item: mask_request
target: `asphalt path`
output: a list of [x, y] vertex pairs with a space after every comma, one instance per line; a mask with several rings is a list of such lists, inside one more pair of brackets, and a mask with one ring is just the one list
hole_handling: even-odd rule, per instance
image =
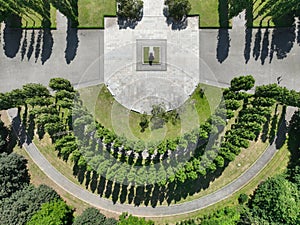
[[157, 217], [170, 216], [184, 214], [199, 210], [205, 208], [229, 197], [239, 190], [254, 178], [268, 163], [271, 160], [278, 150], [276, 148], [277, 140], [285, 136], [286, 129], [286, 125], [285, 121], [289, 121], [295, 109], [288, 107], [285, 120], [279, 130], [280, 137], [276, 136], [275, 140], [264, 152], [250, 168], [234, 181], [215, 192], [194, 200], [188, 202], [166, 206], [158, 206], [154, 208], [149, 206], [141, 206], [137, 207], [132, 205], [115, 203], [115, 204], [110, 200], [103, 198], [84, 189], [78, 185], [72, 182], [64, 176], [53, 166], [49, 162], [40, 152], [31, 140], [27, 136], [21, 124], [20, 118], [17, 115], [17, 109], [11, 109], [7, 110], [8, 116], [12, 122], [13, 128], [25, 150], [40, 169], [53, 181], [67, 192], [81, 200], [93, 206], [103, 210], [119, 214], [126, 212], [137, 216], [150, 217]]

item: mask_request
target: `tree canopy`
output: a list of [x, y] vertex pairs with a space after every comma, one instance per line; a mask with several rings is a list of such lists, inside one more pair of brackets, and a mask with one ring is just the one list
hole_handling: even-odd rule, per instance
[[141, 0], [117, 0], [118, 7], [117, 14], [120, 18], [128, 20], [139, 20], [142, 16], [143, 5], [143, 1]]
[[47, 224], [56, 225], [70, 225], [72, 224], [73, 216], [73, 209], [67, 205], [64, 201], [60, 200], [55, 200], [57, 201], [53, 201], [46, 203], [42, 204], [41, 209], [35, 213], [26, 225], [43, 225]]
[[165, 0], [165, 4], [166, 6], [167, 4], [169, 17], [172, 17], [175, 21], [179, 22], [183, 20], [188, 14], [191, 10], [191, 5], [189, 1], [190, 0]]
[[3, 199], [0, 203], [0, 220], [2, 225], [12, 225], [10, 224], [18, 225], [25, 224], [31, 218], [33, 214], [39, 210], [42, 204], [56, 199], [60, 199], [60, 196], [51, 188], [45, 185], [41, 185], [37, 188], [31, 185], [27, 187], [19, 190], [14, 193], [8, 198]]
[[117, 221], [113, 219], [107, 218], [102, 214], [100, 213], [98, 209], [94, 208], [87, 208], [82, 214], [75, 218], [73, 225], [116, 225], [117, 223]]
[[284, 224], [288, 225], [299, 224], [300, 220], [299, 221], [300, 211], [299, 212], [300, 204], [300, 200], [299, 191], [296, 185], [292, 183], [287, 180], [282, 176], [276, 176], [268, 179], [264, 182], [260, 184], [249, 201], [248, 205], [252, 214], [255, 220], [262, 221], [266, 221], [272, 224]]
[[30, 176], [28, 172], [27, 165], [27, 161], [23, 156], [13, 153], [9, 154], [5, 153], [1, 153], [3, 154], [0, 154], [0, 200], [4, 198], [9, 197], [10, 195], [18, 190], [22, 189], [28, 185], [30, 181]]

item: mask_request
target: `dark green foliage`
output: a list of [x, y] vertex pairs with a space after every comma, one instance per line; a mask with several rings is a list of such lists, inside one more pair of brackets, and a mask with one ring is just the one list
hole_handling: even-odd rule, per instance
[[113, 219], [111, 219], [107, 222], [108, 219], [102, 214], [100, 213], [98, 209], [92, 208], [87, 208], [82, 214], [75, 218], [73, 225], [102, 225], [109, 224], [114, 225], [112, 224], [117, 224], [117, 221]]
[[237, 110], [241, 105], [240, 101], [233, 99], [229, 99], [225, 100], [225, 103], [226, 109]]
[[132, 224], [137, 225], [154, 225], [154, 222], [150, 220], [145, 220], [144, 218], [140, 218], [130, 215], [127, 214], [129, 213], [123, 213], [119, 218], [119, 220], [118, 225], [134, 225]]
[[27, 84], [23, 85], [23, 92], [25, 96], [27, 99], [35, 97], [49, 97], [50, 95], [49, 90], [44, 86], [40, 84], [32, 83]]
[[149, 125], [149, 122], [146, 114], [145, 113], [141, 116], [141, 120], [139, 124], [141, 128], [141, 132], [144, 132], [146, 128], [147, 129]]
[[231, 81], [231, 85], [230, 89], [234, 91], [239, 91], [243, 90], [245, 91], [249, 90], [254, 87], [255, 81], [253, 77], [254, 76], [248, 75], [246, 76], [242, 76], [233, 78]]
[[215, 224], [222, 225], [234, 225], [239, 221], [240, 215], [237, 209], [233, 207], [226, 207], [222, 209], [221, 209], [210, 215], [206, 216], [203, 216], [205, 217], [201, 219], [201, 225], [217, 225]]
[[179, 22], [186, 18], [186, 17], [189, 13], [191, 9], [191, 5], [189, 1], [187, 0], [165, 0], [165, 5], [169, 6], [168, 7], [168, 16], [172, 18], [176, 21]]
[[143, 1], [139, 0], [117, 0], [118, 7], [117, 14], [120, 18], [129, 20], [133, 21], [140, 20], [142, 16], [143, 5]]
[[1, 114], [0, 116], [0, 153], [5, 152], [7, 151], [7, 147], [8, 141], [9, 130], [4, 124], [1, 119]]
[[247, 8], [249, 4], [253, 4], [251, 0], [228, 0], [229, 8], [229, 18], [231, 18], [236, 16], [242, 11]]
[[75, 137], [72, 135], [67, 135], [60, 138], [61, 139], [56, 140], [55, 144], [55, 148], [59, 153], [60, 156], [62, 156], [64, 160], [67, 160], [70, 154], [78, 148], [77, 145]]
[[63, 78], [53, 78], [51, 79], [50, 79], [49, 83], [49, 87], [55, 91], [63, 91], [74, 92], [74, 89], [69, 80], [67, 80]]
[[300, 110], [297, 110], [293, 115], [290, 122], [290, 128], [291, 128], [293, 133], [298, 134], [300, 134]]
[[282, 26], [283, 23], [286, 27], [287, 21], [290, 21], [290, 26], [294, 22], [293, 19], [297, 14], [299, 15], [300, 8], [300, 4], [298, 0], [287, 0], [289, 1], [283, 0], [267, 0], [265, 4], [263, 6], [258, 13], [258, 15], [266, 15], [271, 16], [273, 21], [275, 25]]
[[34, 214], [31, 218], [26, 224], [29, 225], [43, 225], [47, 224], [60, 225], [71, 225], [73, 220], [73, 209], [68, 206], [64, 201], [60, 200], [55, 200], [41, 205], [41, 209]]
[[289, 169], [288, 173], [289, 175], [289, 180], [295, 184], [297, 185], [299, 191], [300, 189], [300, 161], [298, 158], [298, 165], [295, 166]]
[[77, 6], [78, 0], [50, 0], [51, 4], [56, 8], [63, 14], [71, 21], [72, 21], [72, 25], [73, 27], [77, 27], [78, 25], [78, 4]]
[[51, 24], [50, 19], [50, 4], [48, 1], [36, 0], [30, 0], [26, 1], [18, 0], [8, 0], [4, 1], [1, 1], [0, 14], [0, 21], [4, 20], [12, 15], [20, 16], [21, 17], [25, 14], [28, 18], [32, 18], [30, 13], [33, 11], [39, 15], [42, 19], [42, 27], [49, 28]]
[[252, 105], [257, 107], [261, 106], [262, 107], [268, 107], [273, 106], [276, 102], [277, 101], [272, 98], [264, 97], [258, 97], [256, 98], [252, 101]]
[[117, 225], [118, 223], [118, 221], [112, 218], [106, 218], [106, 219], [103, 224], [104, 225]]
[[258, 218], [266, 221], [272, 224], [284, 224], [289, 225], [299, 224], [300, 209], [300, 200], [299, 191], [296, 186], [296, 185], [290, 182], [280, 175], [276, 177], [270, 178], [258, 186], [253, 195], [250, 199], [248, 205], [252, 214], [254, 218]]
[[241, 193], [238, 198], [238, 200], [239, 204], [243, 204], [247, 202], [249, 197], [248, 196], [247, 194], [243, 193]]
[[9, 197], [12, 193], [25, 187], [29, 184], [30, 180], [30, 178], [27, 167], [27, 161], [23, 156], [13, 153], [12, 153], [8, 155], [6, 153], [2, 153], [1, 155], [0, 153], [0, 200]]
[[0, 220], [2, 225], [22, 225], [26, 223], [31, 218], [33, 214], [39, 210], [42, 204], [56, 199], [60, 199], [60, 196], [51, 188], [45, 185], [42, 185], [37, 188], [31, 185], [27, 187], [19, 190], [12, 194], [10, 197], [0, 201]]
[[287, 88], [278, 86], [277, 84], [271, 84], [267, 85], [264, 85], [256, 87], [255, 92], [255, 96], [259, 97], [263, 97], [272, 98], [281, 103], [287, 105], [298, 107], [300, 106], [300, 93], [293, 90], [288, 90]]

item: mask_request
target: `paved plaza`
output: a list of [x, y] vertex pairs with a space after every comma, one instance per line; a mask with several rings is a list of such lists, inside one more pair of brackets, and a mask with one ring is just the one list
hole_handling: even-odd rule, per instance
[[[145, 15], [135, 28], [119, 29], [116, 24], [116, 18], [106, 18], [106, 30], [85, 30], [67, 29], [67, 20], [58, 13], [57, 24], [57, 29], [50, 31], [51, 35], [39, 37], [40, 33], [47, 32], [36, 30], [21, 30], [7, 29], [4, 24], [1, 25], [0, 72], [0, 91], [4, 92], [21, 87], [24, 83], [35, 82], [47, 85], [51, 77], [63, 77], [68, 79], [77, 87], [96, 85], [105, 82], [118, 101], [130, 109], [140, 110], [144, 111], [149, 110], [151, 104], [166, 102], [168, 107], [172, 108], [182, 104], [188, 96], [194, 89], [198, 82], [221, 86], [227, 86], [233, 77], [241, 75], [252, 74], [256, 80], [256, 85], [275, 83], [278, 76], [283, 76], [280, 85], [300, 91], [300, 81], [299, 77], [300, 39], [298, 22], [296, 28], [280, 29], [251, 29], [245, 30], [243, 21], [234, 21], [233, 29], [198, 29], [197, 17], [188, 18], [188, 28], [180, 30], [172, 30], [161, 13], [162, 1], [156, 0], [155, 6], [152, 10], [148, 9], [151, 5], [148, 1], [144, 1], [145, 6], [144, 11]], [[136, 39], [160, 39], [167, 40], [167, 71], [136, 71]]]
[[[199, 17], [191, 17], [187, 19], [187, 28], [180, 30], [173, 30], [171, 25], [167, 25], [166, 18], [163, 14], [164, 6], [164, 1], [158, 0], [144, 0], [145, 5], [143, 18], [134, 28], [120, 29], [116, 18], [105, 18], [104, 41], [104, 81], [118, 102], [130, 109], [141, 112], [150, 112], [153, 105], [163, 103], [167, 110], [179, 107], [186, 101], [199, 82]], [[166, 54], [163, 60], [164, 67], [157, 66], [141, 65], [142, 57], [142, 46], [161, 46], [162, 54]], [[166, 46], [160, 43], [165, 40]]]

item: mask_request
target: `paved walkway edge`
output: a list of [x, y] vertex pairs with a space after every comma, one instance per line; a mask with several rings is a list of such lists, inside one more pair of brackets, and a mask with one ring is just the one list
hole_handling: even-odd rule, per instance
[[132, 205], [115, 203], [115, 204], [110, 200], [99, 197], [99, 196], [88, 191], [76, 184], [72, 182], [53, 167], [50, 163], [40, 152], [31, 140], [27, 136], [21, 124], [20, 118], [17, 115], [17, 109], [9, 109], [7, 112], [9, 118], [13, 125], [13, 129], [20, 140], [24, 140], [23, 146], [26, 151], [39, 168], [53, 181], [64, 190], [81, 200], [97, 208], [110, 212], [120, 214], [124, 211], [137, 216], [150, 217], [158, 217], [171, 216], [189, 213], [200, 210], [223, 200], [229, 197], [250, 182], [270, 161], [277, 152], [275, 145], [275, 142], [267, 148], [261, 156], [256, 161], [253, 165], [235, 180], [215, 192], [188, 202], [166, 206], [157, 206], [156, 208], [143, 206], [137, 207]]

